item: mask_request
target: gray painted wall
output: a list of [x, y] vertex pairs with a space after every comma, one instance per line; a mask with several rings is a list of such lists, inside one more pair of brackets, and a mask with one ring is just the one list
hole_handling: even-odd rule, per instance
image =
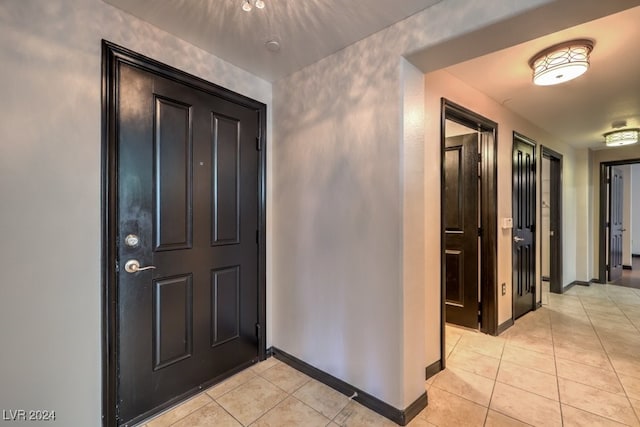
[[[425, 140], [424, 171], [414, 169], [406, 148], [407, 124], [402, 117], [404, 77], [401, 56], [499, 20], [545, 1], [451, 1], [443, 2], [346, 48], [274, 84], [274, 235], [278, 237], [274, 244], [273, 344], [297, 357], [350, 383], [399, 408], [404, 408], [424, 392], [425, 359], [414, 358], [423, 350], [426, 325], [439, 329], [439, 293], [422, 291], [422, 300], [415, 298], [415, 276], [406, 273], [424, 268], [424, 283], [439, 283], [439, 223], [426, 221], [407, 230], [407, 197], [415, 197], [414, 204], [432, 210], [440, 198], [432, 196], [434, 183], [439, 190], [439, 147], [437, 141]], [[425, 237], [424, 258], [412, 257], [406, 238], [413, 230], [419, 234], [422, 227], [425, 231]], [[426, 346], [439, 352], [439, 335], [431, 334]], [[423, 179], [427, 191], [413, 193], [406, 188], [421, 188]], [[418, 339], [407, 339], [409, 329]]]

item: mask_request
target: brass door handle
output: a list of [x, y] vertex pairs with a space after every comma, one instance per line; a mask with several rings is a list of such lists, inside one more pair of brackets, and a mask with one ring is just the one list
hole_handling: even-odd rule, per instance
[[149, 266], [141, 267], [139, 261], [134, 259], [133, 259], [126, 261], [125, 267], [125, 271], [129, 273], [135, 273], [141, 271], [149, 270], [152, 269], [156, 269], [156, 267], [154, 266]]

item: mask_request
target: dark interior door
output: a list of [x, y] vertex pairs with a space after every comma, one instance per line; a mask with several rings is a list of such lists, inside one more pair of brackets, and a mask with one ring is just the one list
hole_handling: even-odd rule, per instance
[[256, 332], [258, 321], [258, 168], [259, 155], [257, 150], [258, 118], [256, 111], [178, 82], [119, 62], [117, 92], [118, 238], [117, 391], [119, 424], [138, 420], [229, 371], [257, 360], [259, 352]]
[[521, 137], [515, 135], [513, 143], [513, 209], [513, 317], [517, 318], [530, 311], [535, 307], [535, 255], [536, 199], [536, 176], [535, 145]]
[[619, 168], [611, 167], [610, 172], [609, 201], [609, 281], [614, 281], [622, 278], [623, 264], [623, 212], [623, 191], [624, 185], [622, 172]]
[[478, 224], [479, 218], [478, 199], [478, 188], [479, 184], [478, 173], [479, 146], [478, 133], [470, 129], [470, 134], [449, 137], [445, 139], [444, 168], [444, 202], [445, 254], [446, 322], [477, 329], [478, 327]]

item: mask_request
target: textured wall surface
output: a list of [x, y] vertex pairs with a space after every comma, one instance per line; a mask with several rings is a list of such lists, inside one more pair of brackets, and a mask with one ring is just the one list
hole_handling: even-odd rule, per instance
[[[439, 281], [439, 238], [425, 241], [425, 260], [409, 258], [405, 209], [425, 207], [425, 223], [414, 230], [431, 237], [434, 225], [428, 210], [439, 210], [434, 176], [439, 176], [439, 155], [426, 146], [424, 172], [415, 173], [406, 148], [404, 121], [402, 115], [404, 100], [402, 56], [491, 23], [543, 2], [517, 1], [475, 1], [447, 0], [346, 48], [274, 84], [274, 235], [273, 341], [274, 345], [354, 385], [399, 408], [405, 407], [423, 393], [423, 385], [414, 380], [410, 385], [404, 378], [424, 375], [425, 362], [411, 356], [424, 350], [424, 343], [407, 340], [408, 335], [427, 336], [426, 351], [439, 352], [439, 333], [426, 334], [425, 323], [434, 328], [440, 328], [439, 295], [430, 288]], [[414, 291], [415, 267], [423, 261], [426, 287], [422, 302], [407, 299]], [[424, 198], [410, 208], [405, 201], [422, 185], [414, 180], [425, 180]], [[407, 335], [410, 325], [419, 330]]]

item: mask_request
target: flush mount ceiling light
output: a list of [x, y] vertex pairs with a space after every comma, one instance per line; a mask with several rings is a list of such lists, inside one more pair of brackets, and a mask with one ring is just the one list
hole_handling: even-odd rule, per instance
[[553, 85], [563, 83], [576, 78], [585, 73], [589, 66], [589, 56], [593, 48], [593, 42], [585, 39], [581, 39], [561, 43], [550, 47], [538, 53], [528, 62], [533, 71], [533, 83], [537, 85], [544, 86]]
[[620, 130], [615, 130], [604, 134], [606, 146], [610, 147], [614, 147], [638, 143], [640, 136], [640, 129], [622, 129]]
[[248, 12], [252, 10], [254, 6], [258, 9], [262, 9], [266, 6], [263, 0], [243, 0], [242, 6], [242, 10]]

